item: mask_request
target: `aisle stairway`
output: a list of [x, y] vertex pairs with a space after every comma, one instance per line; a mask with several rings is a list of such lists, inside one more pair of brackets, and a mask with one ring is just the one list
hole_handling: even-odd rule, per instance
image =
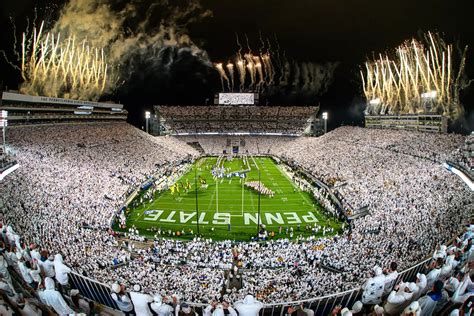
[[187, 146], [188, 145], [195, 149], [202, 155], [206, 154], [205, 153], [205, 151], [199, 142], [187, 142]]

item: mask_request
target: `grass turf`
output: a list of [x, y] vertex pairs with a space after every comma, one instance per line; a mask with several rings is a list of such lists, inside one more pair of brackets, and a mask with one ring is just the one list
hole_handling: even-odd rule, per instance
[[[198, 202], [200, 234], [207, 238], [218, 240], [228, 239], [237, 240], [247, 240], [257, 235], [258, 207], [258, 193], [250, 188], [242, 187], [242, 181], [258, 181], [259, 169], [262, 184], [276, 193], [274, 197], [260, 195], [260, 206], [261, 222], [266, 225], [267, 232], [275, 232], [275, 238], [289, 238], [285, 228], [293, 227], [294, 237], [316, 235], [312, 232], [305, 229], [307, 225], [319, 225], [321, 229], [317, 235], [322, 236], [322, 227], [332, 227], [334, 230], [333, 234], [341, 231], [341, 223], [324, 215], [322, 207], [312, 197], [309, 193], [300, 190], [293, 182], [288, 175], [271, 157], [248, 157], [248, 167], [242, 158], [235, 158], [229, 161], [224, 158], [222, 165], [226, 168], [226, 173], [241, 171], [250, 168], [245, 179], [235, 176], [228, 178], [214, 179], [211, 172], [217, 161], [218, 157], [206, 157], [198, 160], [178, 181], [186, 187], [189, 182], [190, 190], [180, 187], [180, 191], [172, 193], [170, 189], [155, 194], [153, 201], [140, 202], [141, 195], [136, 198], [135, 207], [127, 210], [127, 228], [132, 225], [138, 229], [142, 235], [150, 237], [156, 234], [156, 230], [161, 230], [161, 236], [176, 237], [176, 232], [180, 232], [179, 238], [192, 239], [197, 232], [197, 223], [195, 185], [195, 172], [198, 185]], [[202, 186], [199, 179], [205, 179], [206, 185]], [[279, 233], [279, 227], [282, 227], [282, 233]]]

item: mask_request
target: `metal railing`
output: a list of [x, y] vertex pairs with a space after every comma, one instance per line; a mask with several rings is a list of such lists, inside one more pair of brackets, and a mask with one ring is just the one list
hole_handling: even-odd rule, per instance
[[399, 281], [408, 282], [414, 282], [415, 279], [416, 281], [416, 277], [417, 273], [424, 273], [425, 271], [425, 265], [429, 263], [432, 259], [433, 258], [429, 257], [415, 265], [401, 272], [398, 277], [395, 283], [395, 284], [399, 282]]
[[352, 306], [360, 297], [363, 291], [359, 288], [315, 298], [295, 301], [269, 304], [265, 304], [260, 313], [260, 315], [284, 315], [289, 307], [299, 306], [303, 305], [306, 308], [313, 310], [316, 315], [325, 315], [330, 313], [334, 307], [338, 305], [347, 306]]
[[83, 296], [99, 303], [114, 309], [119, 310], [114, 300], [112, 299], [111, 294], [110, 286], [106, 284], [97, 281], [81, 275], [74, 272], [69, 273], [70, 281], [74, 288], [78, 289]]

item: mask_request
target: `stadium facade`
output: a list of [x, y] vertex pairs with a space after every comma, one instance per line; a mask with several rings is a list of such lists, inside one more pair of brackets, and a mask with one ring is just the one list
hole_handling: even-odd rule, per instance
[[394, 129], [415, 131], [437, 133], [447, 133], [448, 125], [448, 118], [442, 115], [432, 114], [407, 114], [405, 115], [365, 115], [365, 127], [369, 128], [390, 129]]
[[311, 136], [321, 134], [321, 125], [317, 115], [319, 110], [319, 106], [265, 106], [259, 105], [259, 95], [255, 93], [219, 93], [214, 100], [216, 104], [208, 106], [173, 106], [159, 105], [155, 106], [155, 119], [161, 126], [160, 130], [166, 134], [186, 136], [193, 135], [217, 135], [240, 136], [256, 136], [260, 135], [275, 136], [297, 136], [306, 135]]
[[14, 92], [3, 92], [0, 105], [0, 111], [8, 111], [8, 119], [9, 125], [13, 125], [34, 124], [38, 123], [42, 124], [47, 123], [104, 121], [105, 120], [126, 120], [128, 112], [124, 109], [122, 104], [76, 100], [41, 96], [33, 96], [21, 94]]

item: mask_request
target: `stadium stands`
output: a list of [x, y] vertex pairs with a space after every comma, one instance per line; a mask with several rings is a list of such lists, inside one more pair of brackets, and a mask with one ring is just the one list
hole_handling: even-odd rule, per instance
[[466, 139], [465, 143], [462, 149], [462, 153], [458, 156], [458, 161], [466, 170], [470, 172], [472, 177], [474, 178], [474, 132], [472, 132]]
[[56, 123], [81, 122], [104, 121], [123, 121], [127, 119], [128, 112], [124, 109], [122, 104], [100, 102], [95, 102], [58, 98], [25, 95], [14, 92], [3, 92], [0, 102], [0, 110], [8, 111], [8, 121], [10, 126], [15, 125], [47, 124]]
[[301, 135], [308, 126], [316, 113], [319, 107], [279, 106], [220, 106], [156, 106], [155, 109], [158, 116], [165, 120], [165, 127], [173, 134], [193, 134], [212, 133], [227, 134], [232, 133], [269, 134], [274, 133], [288, 135]]
[[212, 155], [218, 155], [224, 152], [231, 153], [233, 145], [239, 146], [239, 153], [245, 153], [257, 155], [260, 154], [271, 154], [278, 155], [278, 149], [282, 147], [286, 144], [294, 140], [294, 137], [288, 136], [221, 136], [199, 135], [192, 136], [171, 136], [179, 140], [188, 143], [198, 143], [203, 150], [205, 154]]
[[[427, 275], [430, 286], [438, 279], [444, 282], [453, 303], [462, 303], [467, 298], [463, 291], [472, 288], [470, 270], [474, 226], [463, 226], [470, 222], [474, 206], [471, 192], [457, 176], [447, 171], [441, 164], [446, 160], [458, 161], [466, 138], [461, 136], [343, 127], [318, 138], [300, 138], [244, 137], [245, 147], [254, 153], [270, 153], [292, 161], [326, 183], [356, 207], [368, 206], [370, 215], [354, 220], [344, 234], [328, 238], [296, 240], [281, 239], [262, 244], [256, 242], [240, 243], [229, 241], [215, 242], [197, 237], [192, 241], [157, 239], [151, 248], [138, 246], [133, 229], [124, 238], [116, 238], [110, 228], [110, 220], [120, 207], [130, 191], [153, 174], [167, 174], [187, 158], [199, 156], [199, 152], [185, 142], [198, 142], [206, 153], [223, 152], [228, 141], [212, 137], [153, 137], [123, 122], [38, 127], [32, 126], [10, 128], [8, 138], [12, 151], [21, 167], [0, 183], [0, 203], [5, 262], [33, 285], [26, 275], [36, 268], [25, 268], [40, 250], [44, 250], [39, 257], [41, 271], [47, 272], [48, 255], [62, 254], [65, 264], [75, 271], [74, 279], [82, 275], [95, 279], [109, 286], [119, 282], [132, 292], [131, 297], [137, 308], [137, 292], [154, 293], [158, 302], [164, 296], [176, 308], [185, 308], [183, 302], [208, 304], [221, 297], [239, 311], [244, 303], [258, 307], [246, 294], [252, 294], [265, 304], [290, 305], [291, 301], [312, 300], [319, 296], [360, 288], [344, 304], [355, 301], [364, 290], [370, 291], [370, 282], [365, 282], [376, 266], [388, 269], [391, 262], [397, 262], [399, 271], [415, 265], [437, 250], [435, 260], [427, 267], [420, 265], [418, 271]], [[386, 284], [388, 296], [397, 278], [393, 270], [387, 270], [377, 280]], [[228, 288], [230, 270], [234, 271], [232, 278], [243, 278], [242, 289]], [[418, 286], [420, 307], [426, 308], [428, 286]], [[64, 267], [55, 264], [55, 280], [65, 279], [57, 273]], [[323, 309], [326, 313], [337, 301], [326, 302]], [[460, 237], [448, 249], [441, 248], [456, 237]], [[451, 278], [457, 276], [458, 270], [466, 274], [456, 282]], [[416, 297], [411, 295], [401, 308], [405, 308]], [[68, 288], [67, 277], [60, 289]], [[41, 298], [46, 290], [40, 289], [38, 293]], [[220, 307], [212, 302], [210, 310]], [[8, 283], [4, 273], [1, 282]], [[306, 308], [320, 309], [319, 305]]]

